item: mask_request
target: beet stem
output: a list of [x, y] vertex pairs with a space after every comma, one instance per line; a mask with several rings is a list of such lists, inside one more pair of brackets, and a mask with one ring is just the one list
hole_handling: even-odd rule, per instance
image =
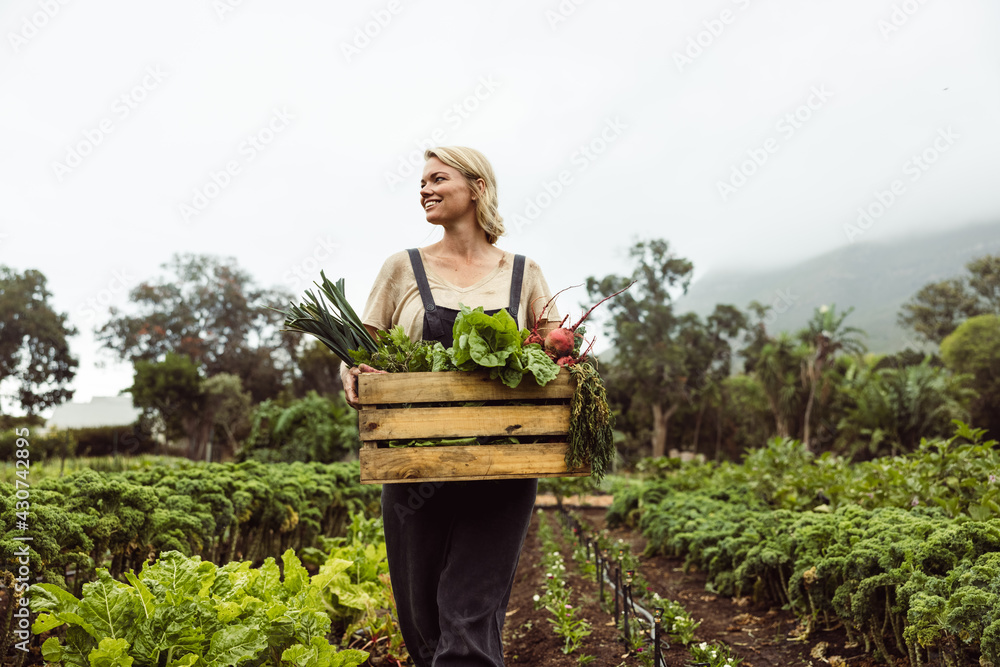
[[575, 332], [577, 328], [583, 324], [583, 323], [597, 307], [606, 301], [622, 293], [634, 285], [636, 281], [632, 281], [631, 283], [622, 289], [615, 293], [606, 297], [597, 303], [587, 311], [575, 325], [571, 327], [571, 330]]

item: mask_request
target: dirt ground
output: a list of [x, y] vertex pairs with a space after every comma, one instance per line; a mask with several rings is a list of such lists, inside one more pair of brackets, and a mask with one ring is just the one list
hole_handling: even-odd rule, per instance
[[[841, 667], [871, 667], [874, 663], [858, 646], [848, 646], [846, 634], [841, 627], [815, 632], [805, 641], [795, 640], [797, 621], [792, 613], [755, 606], [747, 599], [733, 599], [711, 594], [705, 590], [705, 576], [698, 572], [683, 572], [680, 560], [657, 557], [641, 558], [640, 572], [660, 596], [679, 601], [701, 625], [696, 632], [696, 641], [727, 643], [741, 659], [743, 667], [823, 667], [832, 663]], [[554, 634], [544, 609], [534, 610], [532, 596], [542, 592], [544, 573], [537, 567], [541, 554], [537, 531], [538, 517], [535, 513], [520, 559], [504, 632], [506, 664], [511, 665], [577, 665], [580, 653], [596, 657], [591, 664], [597, 666], [627, 666], [644, 664], [638, 656], [629, 652], [612, 620], [612, 616], [599, 606], [597, 583], [589, 578], [584, 582], [571, 558], [572, 546], [564, 543], [563, 552], [570, 575], [568, 580], [582, 611], [582, 615], [593, 627], [593, 633], [585, 638], [582, 649], [572, 655], [562, 654], [562, 640]], [[686, 648], [677, 644], [663, 651], [666, 665], [681, 667], [692, 662]], [[597, 530], [604, 528], [605, 508], [592, 506], [578, 509], [579, 515]], [[614, 530], [611, 535], [629, 542], [633, 554], [640, 555], [646, 543], [640, 534], [626, 530]], [[556, 509], [549, 507], [546, 512], [556, 515]], [[540, 505], [548, 501], [539, 496]]]

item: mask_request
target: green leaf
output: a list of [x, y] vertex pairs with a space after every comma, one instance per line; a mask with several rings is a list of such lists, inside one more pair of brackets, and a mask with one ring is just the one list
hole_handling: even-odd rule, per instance
[[228, 667], [253, 658], [266, 648], [267, 640], [257, 629], [249, 626], [226, 626], [214, 633], [211, 638], [209, 649], [204, 658], [206, 663], [211, 667]]
[[270, 600], [280, 592], [280, 586], [281, 576], [280, 571], [273, 557], [267, 557], [261, 567], [252, 573], [252, 584], [246, 587], [246, 592], [243, 594], [249, 594], [263, 600]]
[[309, 574], [297, 556], [294, 550], [289, 548], [282, 556], [284, 567], [284, 579], [283, 586], [286, 591], [293, 595], [299, 593], [309, 582]]
[[69, 592], [58, 586], [48, 583], [34, 584], [28, 589], [29, 599], [29, 608], [34, 612], [50, 611], [55, 612], [69, 611], [78, 612], [80, 601]]
[[327, 588], [338, 574], [345, 571], [354, 564], [351, 560], [336, 558], [328, 558], [320, 567], [319, 572], [311, 578], [311, 584], [322, 591]]
[[91, 667], [132, 667], [134, 659], [128, 655], [129, 643], [124, 639], [103, 638], [100, 642], [98, 648], [92, 651], [89, 656]]
[[50, 637], [44, 641], [41, 648], [43, 658], [48, 662], [58, 663], [62, 662], [64, 650], [58, 639], [54, 637]]
[[335, 647], [330, 645], [325, 639], [314, 637], [307, 648], [304, 644], [297, 644], [285, 650], [282, 654], [281, 658], [283, 662], [289, 662], [298, 667], [356, 667], [367, 661], [369, 657], [368, 652], [351, 649], [338, 652]]
[[559, 374], [560, 368], [544, 351], [539, 344], [534, 343], [522, 348], [522, 362], [527, 372], [531, 373], [539, 386], [544, 386], [556, 378]]
[[129, 582], [133, 585], [139, 596], [141, 606], [145, 619], [149, 619], [155, 610], [156, 606], [154, 598], [147, 586], [130, 570], [125, 575]]
[[46, 613], [40, 613], [32, 625], [32, 632], [37, 635], [64, 624], [66, 622], [55, 615]]
[[993, 517], [993, 512], [989, 507], [976, 503], [970, 503], [968, 507], [968, 512], [971, 518], [976, 521], [986, 521]]
[[270, 621], [271, 621], [285, 614], [288, 610], [288, 606], [281, 602], [274, 602], [265, 609], [265, 614]]
[[311, 667], [316, 664], [315, 653], [314, 649], [308, 648], [301, 644], [297, 644], [285, 649], [281, 656], [282, 663], [288, 662], [299, 667]]
[[166, 667], [193, 667], [197, 665], [204, 665], [204, 663], [199, 656], [192, 653], [186, 655], [169, 663]]
[[216, 566], [210, 562], [202, 562], [199, 557], [188, 558], [176, 550], [161, 553], [157, 563], [144, 569], [140, 576], [142, 580], [159, 582], [166, 590], [166, 601], [170, 604], [177, 604], [184, 599], [197, 597], [204, 586], [211, 586], [215, 579]]
[[368, 652], [352, 649], [347, 649], [335, 653], [330, 663], [330, 667], [357, 667], [363, 664], [368, 660], [369, 656]]
[[120, 639], [125, 637], [130, 628], [134, 630], [134, 623], [139, 604], [135, 604], [138, 594], [128, 586], [113, 579], [105, 569], [98, 569], [98, 580], [84, 585], [83, 589], [84, 597], [80, 604], [80, 615], [90, 621], [94, 630], [91, 634], [100, 641], [104, 638]]
[[243, 612], [243, 607], [239, 604], [233, 601], [224, 601], [219, 604], [217, 608], [217, 617], [220, 623], [227, 624], [240, 616]]

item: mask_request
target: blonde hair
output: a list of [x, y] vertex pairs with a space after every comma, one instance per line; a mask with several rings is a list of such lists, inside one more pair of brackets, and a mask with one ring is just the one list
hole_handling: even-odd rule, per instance
[[[485, 233], [489, 243], [495, 244], [500, 236], [505, 234], [503, 220], [498, 211], [498, 200], [496, 180], [491, 164], [481, 152], [471, 148], [459, 146], [435, 147], [424, 152], [425, 161], [435, 156], [445, 164], [457, 170], [462, 174], [475, 197], [477, 222]], [[485, 183], [485, 190], [480, 194], [477, 182], [481, 178]]]

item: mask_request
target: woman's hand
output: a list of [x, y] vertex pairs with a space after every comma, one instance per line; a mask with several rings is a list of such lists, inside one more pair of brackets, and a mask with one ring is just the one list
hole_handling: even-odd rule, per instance
[[377, 373], [384, 373], [387, 371], [378, 370], [366, 364], [348, 368], [345, 363], [341, 365], [341, 375], [347, 403], [356, 410], [360, 410], [360, 405], [358, 395], [358, 377], [362, 372]]

